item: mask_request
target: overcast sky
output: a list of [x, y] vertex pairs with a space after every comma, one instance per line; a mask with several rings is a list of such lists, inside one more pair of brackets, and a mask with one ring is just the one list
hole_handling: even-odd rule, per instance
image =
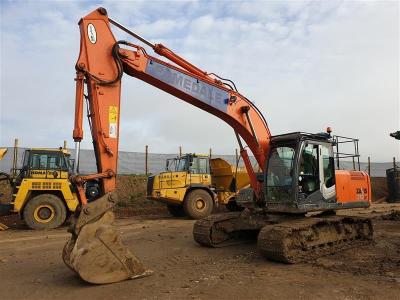
[[[373, 161], [390, 161], [395, 154], [400, 161], [400, 142], [390, 137], [388, 133], [400, 129], [399, 80], [399, 5], [397, 1], [361, 2], [339, 1], [303, 2], [253, 1], [249, 2], [229, 1], [95, 1], [91, 2], [63, 1], [11, 1], [1, 0], [1, 88], [0, 111], [0, 146], [11, 146], [14, 138], [18, 137], [22, 146], [49, 147], [60, 146], [65, 138], [72, 147], [75, 86], [75, 64], [79, 51], [79, 19], [99, 6], [107, 8], [109, 16], [155, 43], [161, 42], [202, 69], [234, 80], [240, 92], [253, 101], [266, 116], [272, 135], [295, 131], [320, 132], [330, 125], [336, 134], [359, 138], [362, 161], [369, 155]], [[123, 76], [120, 151], [143, 151], [145, 144], [149, 145], [151, 153], [175, 153], [181, 144], [186, 152], [207, 152], [211, 146], [214, 153], [232, 154], [237, 146], [233, 130], [221, 120], [134, 78]], [[90, 134], [86, 129], [83, 148], [91, 148]], [[113, 31], [117, 39], [128, 38], [113, 26]]]

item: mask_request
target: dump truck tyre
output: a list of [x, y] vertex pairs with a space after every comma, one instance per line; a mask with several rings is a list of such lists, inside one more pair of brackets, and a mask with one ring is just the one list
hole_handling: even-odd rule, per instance
[[65, 222], [67, 213], [66, 208], [64, 204], [60, 198], [55, 195], [51, 194], [42, 194], [32, 198], [26, 205], [23, 212], [23, 217], [25, 222], [31, 229], [40, 230], [48, 229], [52, 229], [56, 228], [60, 226]]
[[185, 217], [186, 215], [186, 214], [182, 205], [177, 205], [167, 204], [167, 208], [170, 214], [175, 217]]
[[212, 213], [213, 209], [213, 201], [211, 197], [208, 192], [203, 190], [199, 189], [198, 190], [194, 190], [189, 193], [185, 198], [183, 207], [185, 212], [190, 218], [195, 219], [200, 219], [204, 218], [208, 216]]

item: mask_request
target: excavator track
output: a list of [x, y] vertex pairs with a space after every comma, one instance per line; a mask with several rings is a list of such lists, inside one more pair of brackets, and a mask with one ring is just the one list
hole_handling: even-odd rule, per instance
[[252, 241], [256, 241], [258, 232], [266, 223], [267, 219], [262, 216], [244, 211], [242, 212], [235, 212], [212, 215], [196, 222], [193, 228], [193, 236], [195, 241], [202, 246], [211, 247], [222, 247], [244, 243]]
[[229, 223], [239, 218], [240, 213], [236, 212], [232, 212], [234, 213], [229, 213], [212, 215], [200, 220], [196, 221], [193, 228], [193, 236], [195, 241], [199, 244], [203, 246], [210, 247], [223, 247], [239, 243], [237, 240], [233, 240], [233, 236], [226, 230], [225, 230], [219, 225]]
[[208, 247], [224, 247], [254, 240], [258, 233], [258, 250], [269, 260], [287, 263], [295, 263], [307, 261], [345, 249], [370, 242], [373, 235], [372, 221], [368, 218], [341, 216], [308, 217], [297, 215], [285, 215], [235, 212], [210, 216], [195, 223], [193, 229], [193, 237], [198, 244]]
[[277, 224], [265, 226], [260, 232], [258, 236], [258, 249], [266, 258], [275, 261], [287, 263], [295, 263], [307, 261], [351, 247], [368, 242], [372, 239], [373, 233], [373, 229], [371, 220], [367, 218], [331, 216], [322, 218], [312, 217], [288, 221]]

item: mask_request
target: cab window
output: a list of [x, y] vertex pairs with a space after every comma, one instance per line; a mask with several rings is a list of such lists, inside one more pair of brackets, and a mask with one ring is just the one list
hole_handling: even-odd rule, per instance
[[300, 164], [299, 175], [299, 184], [300, 192], [307, 193], [305, 194], [310, 194], [320, 189], [319, 182], [320, 184], [319, 173], [319, 157], [318, 144], [306, 144], [302, 152]]
[[57, 153], [52, 154], [44, 153], [32, 153], [30, 161], [30, 165], [31, 169], [67, 169], [67, 166], [64, 157], [60, 155]]
[[176, 167], [176, 171], [178, 172], [187, 171], [187, 160], [185, 156], [184, 158], [180, 158], [178, 163]]
[[334, 161], [333, 152], [331, 148], [325, 145], [321, 145], [321, 154], [323, 162], [324, 183], [327, 188], [332, 187], [335, 183], [335, 176]]
[[319, 173], [318, 152], [318, 145], [311, 144], [307, 144], [304, 148], [301, 159], [300, 168], [300, 173], [301, 175], [314, 176], [319, 177]]
[[204, 174], [208, 174], [208, 159], [206, 158], [200, 158], [198, 159], [199, 163], [199, 173]]
[[190, 163], [189, 172], [193, 174], [198, 174], [199, 172], [199, 160], [196, 156]]
[[267, 195], [270, 201], [291, 201], [292, 185], [292, 180], [294, 165], [295, 153], [296, 151], [295, 146], [283, 146], [281, 147], [275, 147], [271, 149], [270, 156], [268, 161], [267, 174]]
[[32, 169], [47, 169], [47, 155], [45, 154], [33, 154], [31, 157], [31, 163], [30, 165]]

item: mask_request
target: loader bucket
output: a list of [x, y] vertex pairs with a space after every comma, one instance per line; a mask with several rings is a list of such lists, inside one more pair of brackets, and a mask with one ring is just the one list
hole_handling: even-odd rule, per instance
[[80, 211], [78, 216], [74, 216], [71, 226], [69, 230], [72, 235], [70, 239], [64, 247], [62, 256], [66, 265], [74, 271], [85, 281], [96, 284], [103, 284], [116, 282], [128, 279], [133, 279], [151, 275], [153, 272], [146, 268], [125, 246], [122, 242], [118, 232], [112, 224], [114, 220], [114, 214], [111, 210], [116, 205], [116, 197], [113, 193], [109, 193], [104, 196], [84, 206]]

